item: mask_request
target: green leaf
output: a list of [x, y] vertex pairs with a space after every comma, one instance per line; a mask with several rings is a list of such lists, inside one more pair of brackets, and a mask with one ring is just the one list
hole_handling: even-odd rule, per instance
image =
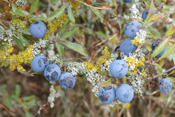
[[68, 15], [70, 20], [74, 23], [75, 23], [75, 19], [73, 13], [72, 12], [72, 8], [71, 10], [72, 6], [70, 3], [68, 10]]
[[157, 63], [153, 64], [156, 65], [158, 72], [159, 77], [160, 75], [163, 71], [162, 67], [158, 64]]
[[52, 12], [47, 21], [51, 21], [55, 18], [59, 18], [64, 12], [65, 8], [66, 8], [67, 4], [64, 4], [61, 8], [56, 10], [53, 12]]
[[14, 13], [12, 10], [13, 10], [13, 9], [9, 12], [14, 15], [18, 15], [24, 17], [25, 17], [24, 13], [18, 9], [15, 9]]
[[173, 26], [169, 28], [165, 35], [165, 36], [169, 36], [175, 33], [175, 26]]
[[164, 53], [159, 59], [165, 58], [169, 56], [175, 52], [175, 45], [174, 44], [169, 47], [168, 48]]
[[70, 21], [71, 20], [68, 20], [59, 31], [58, 34], [59, 35], [61, 35], [65, 32], [69, 25]]
[[68, 42], [63, 42], [64, 45], [69, 48], [80, 53], [81, 55], [88, 56], [84, 48], [80, 45], [76, 43]]
[[169, 41], [170, 40], [166, 39], [164, 41], [159, 44], [159, 45], [154, 51], [152, 55], [152, 57], [154, 57], [158, 55], [163, 49], [164, 51], [164, 49], [167, 45]]
[[6, 44], [1, 44], [0, 47], [0, 49], [2, 49], [6, 47], [8, 45]]
[[31, 100], [25, 103], [26, 109], [27, 110], [28, 110], [37, 104], [35, 103], [36, 101], [35, 100]]
[[91, 7], [89, 7], [92, 12], [95, 13], [100, 19], [102, 23], [103, 21], [103, 17], [104, 19], [103, 13], [102, 15], [101, 11], [98, 10]]
[[44, 21], [48, 19], [44, 17], [32, 17], [31, 20], [39, 21], [38, 20], [40, 21]]
[[19, 48], [20, 48], [23, 52], [24, 48], [22, 41], [14, 36], [13, 35], [13, 39]]
[[34, 95], [30, 96], [28, 96], [21, 98], [25, 101], [35, 100], [36, 98], [36, 96]]
[[32, 113], [28, 112], [30, 111], [25, 111], [25, 117], [33, 117]]
[[163, 60], [159, 60], [159, 63], [160, 67], [163, 67], [164, 64], [164, 60], [162, 59]]
[[26, 30], [18, 29], [18, 32], [20, 32], [24, 34], [30, 35], [32, 34], [28, 31], [30, 30]]
[[111, 85], [111, 79], [110, 79], [105, 82], [101, 84], [100, 83], [100, 87], [106, 87]]
[[6, 97], [4, 99], [3, 97], [3, 102], [10, 110], [12, 107], [11, 98], [10, 97]]
[[16, 33], [18, 37], [21, 41], [21, 42], [25, 43], [26, 47], [30, 46], [29, 45], [28, 41], [19, 33], [18, 32]]
[[156, 22], [158, 20], [162, 18], [163, 17], [159, 14], [155, 14], [153, 15], [148, 19], [148, 23], [152, 22]]
[[12, 5], [12, 11], [15, 12], [16, 10], [16, 8], [13, 2]]
[[148, 28], [149, 33], [155, 37], [157, 38], [161, 38], [161, 34], [157, 31], [158, 30], [151, 27], [152, 26], [152, 22], [151, 24]]
[[37, 0], [33, 2], [30, 9], [30, 14], [34, 14], [33, 13], [37, 8], [39, 5], [39, 0]]
[[149, 12], [145, 21], [146, 23], [148, 19], [149, 19], [154, 8], [154, 4], [153, 0], [151, 0], [151, 4], [150, 7]]
[[172, 71], [172, 72], [167, 75], [173, 75], [171, 74], [175, 73], [175, 70]]
[[124, 4], [124, 0], [119, 0], [122, 5]]
[[20, 96], [21, 91], [21, 87], [18, 85], [16, 85], [16, 87], [14, 91], [15, 96], [18, 97]]
[[74, 33], [80, 28], [77, 27], [75, 28], [70, 32], [67, 32], [63, 33], [60, 37], [64, 39], [67, 38], [68, 38], [74, 35]]
[[150, 8], [151, 5], [149, 1], [144, 0], [144, 2], [146, 6], [146, 7]]
[[61, 63], [62, 64], [63, 64], [64, 56], [64, 46], [60, 45], [62, 44], [56, 43], [56, 47], [60, 57]]
[[106, 34], [100, 31], [97, 31], [96, 34], [97, 35], [103, 38], [107, 38]]

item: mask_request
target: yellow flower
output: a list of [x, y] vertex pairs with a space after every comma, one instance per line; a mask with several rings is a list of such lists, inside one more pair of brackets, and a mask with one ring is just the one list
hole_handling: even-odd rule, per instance
[[107, 59], [110, 57], [110, 52], [108, 51], [108, 47], [106, 45], [103, 51], [104, 58]]
[[72, 9], [73, 10], [76, 12], [78, 12], [78, 9], [80, 5], [80, 2], [77, 1], [73, 1], [72, 3], [71, 1]]
[[135, 59], [134, 58], [128, 57], [127, 60], [127, 64], [128, 66], [134, 64], [135, 64]]
[[139, 45], [139, 43], [140, 39], [135, 38], [134, 40], [131, 40], [133, 44], [138, 45]]

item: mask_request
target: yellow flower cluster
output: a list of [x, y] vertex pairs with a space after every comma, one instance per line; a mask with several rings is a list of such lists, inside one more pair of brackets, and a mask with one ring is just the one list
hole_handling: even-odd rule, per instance
[[97, 71], [97, 67], [92, 63], [88, 62], [85, 62], [84, 65], [86, 65], [87, 72], [88, 71], [91, 69], [95, 69], [93, 70]]
[[71, 1], [72, 9], [73, 10], [76, 12], [78, 12], [78, 7], [80, 6], [80, 2], [77, 1], [73, 1], [72, 3]]
[[93, 69], [99, 73], [101, 73], [100, 69], [101, 65], [107, 61], [108, 61], [108, 60], [110, 56], [110, 51], [109, 53], [108, 48], [106, 45], [103, 51], [102, 50], [103, 54], [103, 55], [97, 59], [96, 64], [95, 66], [93, 63], [86, 62], [84, 63], [86, 66], [87, 71], [90, 71], [88, 70]]
[[31, 21], [32, 15], [25, 16], [23, 19], [23, 20], [19, 18], [21, 17], [17, 15], [13, 15], [12, 18], [13, 19], [9, 22], [13, 25], [14, 25], [17, 30], [19, 29], [26, 30], [30, 27], [29, 26], [33, 21], [32, 19]]
[[138, 45], [139, 45], [139, 43], [140, 39], [135, 38], [134, 40], [131, 40], [133, 44]]
[[27, 26], [27, 22], [20, 19], [20, 16], [14, 15], [16, 16], [13, 16], [11, 21], [9, 22], [17, 28], [15, 29], [21, 29], [26, 30], [27, 28], [26, 24]]
[[33, 46], [28, 47], [25, 51], [21, 51], [16, 55], [17, 54], [12, 54], [11, 56], [12, 51], [13, 53], [13, 48], [11, 44], [7, 44], [7, 46], [3, 49], [0, 50], [0, 67], [4, 67], [2, 66], [6, 67], [9, 66], [9, 68], [12, 72], [13, 71], [16, 69], [22, 71], [26, 71], [22, 66], [21, 64], [25, 63], [23, 64], [31, 63], [32, 57], [33, 59], [32, 50]]
[[110, 55], [110, 51], [109, 53], [108, 48], [106, 45], [103, 51], [103, 55], [105, 59], [109, 59]]
[[47, 27], [48, 29], [44, 37], [42, 38], [47, 39], [48, 39], [50, 35], [51, 37], [52, 33], [56, 31], [63, 26], [68, 19], [68, 15], [64, 14], [61, 16], [61, 17], [56, 19], [49, 23], [48, 23]]
[[138, 67], [145, 66], [144, 61], [145, 63], [145, 58], [140, 59], [138, 63], [136, 63], [135, 59], [131, 57], [128, 57], [127, 60], [127, 65], [130, 66], [134, 66], [134, 71], [132, 72], [135, 72], [136, 71]]

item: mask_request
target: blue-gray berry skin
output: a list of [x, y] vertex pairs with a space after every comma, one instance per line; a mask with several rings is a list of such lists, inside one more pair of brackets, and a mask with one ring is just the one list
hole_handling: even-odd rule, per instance
[[131, 0], [124, 0], [125, 3], [127, 3], [131, 2]]
[[66, 73], [61, 74], [59, 81], [60, 86], [64, 89], [67, 90], [69, 90], [73, 88], [76, 82], [76, 78], [70, 73], [68, 72], [64, 72]]
[[[156, 47], [160, 44], [161, 41], [157, 41], [159, 42], [154, 42], [151, 47], [153, 51], [154, 51]], [[167, 49], [167, 47], [165, 47], [156, 57], [156, 58], [160, 58], [164, 53]]]
[[61, 71], [59, 66], [55, 64], [50, 64], [45, 68], [44, 73], [44, 78], [45, 76], [46, 80], [51, 81], [55, 81], [59, 79], [61, 74]]
[[113, 61], [110, 65], [110, 72], [113, 77], [118, 78], [119, 78], [119, 79], [124, 77], [127, 73], [128, 71], [128, 67], [125, 61], [121, 60], [117, 60]]
[[42, 38], [46, 33], [47, 29], [45, 24], [41, 21], [35, 21], [34, 23], [30, 25], [30, 31], [31, 35], [37, 38]]
[[[142, 14], [142, 18], [144, 22], [145, 21], [149, 12], [149, 10], [147, 11], [148, 10], [144, 10]], [[154, 9], [153, 11], [152, 9], [152, 14], [156, 14]], [[153, 25], [154, 25], [158, 22], [157, 21], [152, 24]]]
[[31, 63], [31, 67], [34, 72], [40, 73], [44, 72], [45, 67], [49, 64], [49, 63], [48, 59], [44, 56], [36, 56], [32, 59]]
[[103, 104], [109, 104], [113, 102], [115, 98], [115, 91], [113, 87], [109, 86], [110, 87], [101, 87], [99, 91], [98, 96], [100, 100]]
[[159, 82], [159, 90], [164, 94], [169, 94], [170, 93], [172, 88], [172, 84], [170, 80], [166, 78], [162, 78]]
[[126, 103], [130, 102], [133, 98], [134, 97], [134, 93], [133, 89], [130, 85], [126, 84], [121, 84], [121, 85], [117, 87], [116, 91], [116, 95], [117, 99], [121, 102]]
[[142, 28], [138, 28], [142, 26], [142, 24], [137, 21], [132, 21], [126, 25], [125, 30], [125, 34], [128, 38], [133, 39], [136, 37], [136, 33], [140, 31], [139, 30]]
[[133, 41], [129, 40], [126, 40], [122, 42], [120, 46], [120, 52], [123, 52], [125, 55], [129, 56], [129, 53], [133, 53], [135, 51], [136, 47], [136, 45], [131, 42]]

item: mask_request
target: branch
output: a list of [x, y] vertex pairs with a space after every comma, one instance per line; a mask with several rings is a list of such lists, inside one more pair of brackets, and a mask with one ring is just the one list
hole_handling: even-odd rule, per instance
[[[163, 71], [160, 75], [162, 75], [175, 69], [175, 66], [173, 66], [173, 67], [164, 72]], [[153, 77], [148, 79], [154, 79], [160, 76], [158, 75], [156, 75]]]

